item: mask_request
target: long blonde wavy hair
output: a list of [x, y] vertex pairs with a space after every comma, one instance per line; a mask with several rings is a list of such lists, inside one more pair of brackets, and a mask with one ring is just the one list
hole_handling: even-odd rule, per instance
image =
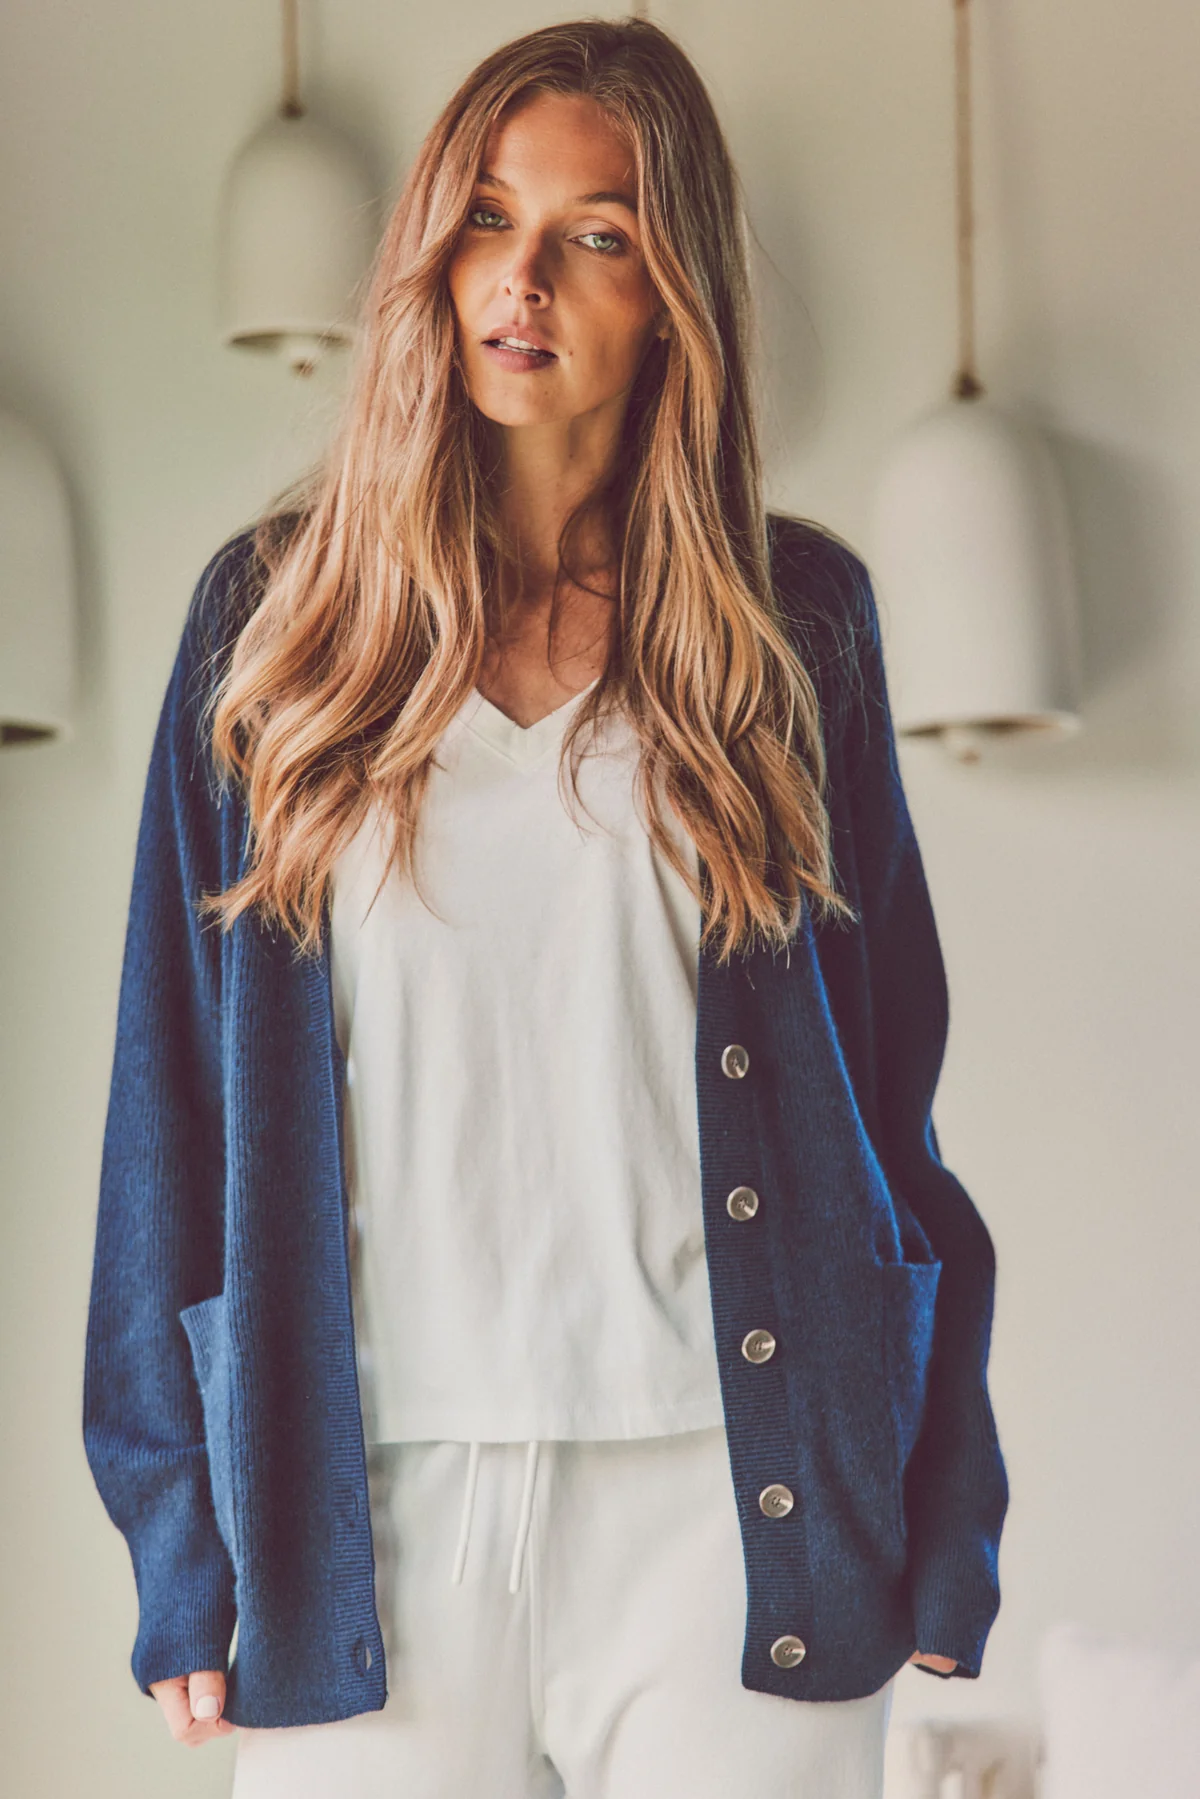
[[[582, 733], [612, 702], [623, 704], [640, 740], [639, 793], [654, 843], [702, 902], [702, 940], [724, 961], [757, 940], [781, 946], [792, 936], [807, 892], [819, 912], [851, 913], [832, 885], [823, 744], [815, 688], [790, 639], [772, 593], [749, 359], [751, 316], [744, 216], [727, 147], [704, 83], [670, 35], [646, 20], [584, 20], [536, 30], [497, 49], [465, 79], [427, 135], [389, 220], [364, 295], [360, 340], [343, 417], [325, 459], [256, 520], [253, 544], [258, 592], [207, 711], [220, 778], [238, 778], [246, 791], [251, 847], [243, 877], [203, 902], [228, 927], [249, 906], [288, 931], [302, 952], [319, 950], [331, 866], [375, 799], [391, 825], [390, 865], [415, 880], [418, 814], [436, 742], [474, 687], [505, 582], [506, 556], [490, 474], [489, 427], [467, 396], [445, 270], [469, 211], [490, 130], [507, 110], [535, 92], [590, 96], [604, 108], [633, 149], [642, 251], [673, 328], [650, 347], [630, 395], [615, 473], [565, 524], [559, 546], [561, 582], [583, 517], [600, 509], [619, 553], [616, 623], [608, 665], [570, 722], [563, 749], [574, 788]], [[700, 889], [662, 820], [664, 800], [696, 845]]]

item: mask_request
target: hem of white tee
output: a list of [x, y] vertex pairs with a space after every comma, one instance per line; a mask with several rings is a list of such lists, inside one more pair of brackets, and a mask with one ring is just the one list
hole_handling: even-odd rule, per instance
[[720, 1393], [668, 1406], [597, 1411], [582, 1409], [538, 1415], [501, 1412], [494, 1408], [483, 1410], [408, 1407], [391, 1410], [377, 1420], [367, 1439], [374, 1443], [428, 1441], [498, 1442], [570, 1440], [620, 1440], [674, 1434], [724, 1423], [724, 1405]]

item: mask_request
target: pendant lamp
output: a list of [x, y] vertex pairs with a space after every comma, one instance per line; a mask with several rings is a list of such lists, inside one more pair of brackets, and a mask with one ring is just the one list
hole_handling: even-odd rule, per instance
[[884, 616], [889, 685], [897, 733], [936, 738], [957, 761], [976, 762], [990, 742], [1018, 734], [1060, 738], [1079, 730], [1079, 655], [1075, 580], [1064, 491], [1056, 464], [1045, 441], [1031, 424], [998, 407], [987, 397], [975, 363], [971, 171], [969, 0], [952, 0], [955, 30], [959, 364], [948, 400], [934, 405], [899, 434], [887, 451], [876, 491], [870, 528], [873, 578]]
[[231, 168], [225, 198], [223, 226], [224, 343], [281, 356], [296, 374], [311, 375], [327, 349], [352, 343], [356, 329], [351, 309], [354, 293], [368, 265], [376, 237], [375, 198], [363, 157], [349, 140], [305, 111], [299, 90], [296, 0], [283, 0], [283, 88], [279, 112], [246, 143]]
[[54, 455], [32, 427], [14, 414], [0, 408], [0, 747], [71, 739], [76, 692], [75, 587], [71, 521], [65, 484]]

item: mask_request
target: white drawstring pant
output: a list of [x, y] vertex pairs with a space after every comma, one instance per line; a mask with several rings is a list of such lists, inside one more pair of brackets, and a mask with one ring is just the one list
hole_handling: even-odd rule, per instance
[[388, 1658], [389, 1694], [384, 1710], [337, 1722], [280, 1729], [238, 1730], [233, 1799], [872, 1799], [882, 1799], [884, 1745], [895, 1681], [866, 1697], [842, 1702], [804, 1702], [746, 1689], [740, 1678], [746, 1599], [742, 1548], [723, 1426], [671, 1435], [627, 1440], [471, 1444], [441, 1441], [381, 1445], [370, 1452], [377, 1599]]

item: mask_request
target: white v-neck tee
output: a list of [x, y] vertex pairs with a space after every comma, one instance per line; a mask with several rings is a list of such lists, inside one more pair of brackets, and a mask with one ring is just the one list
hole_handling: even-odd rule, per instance
[[[354, 1227], [354, 1280], [364, 1420], [369, 1441], [630, 1438], [706, 1427], [723, 1421], [702, 1218], [694, 1059], [699, 902], [651, 843], [634, 787], [639, 742], [622, 711], [599, 720], [580, 768], [581, 807], [572, 818], [569, 776], [558, 767], [566, 726], [587, 691], [523, 729], [475, 689], [440, 739], [421, 808], [417, 876], [433, 911], [391, 870], [382, 886], [382, 822], [373, 811], [334, 866], [332, 908], [332, 967], [336, 1029], [347, 1062], [346, 1167]], [[695, 868], [694, 846], [666, 807], [668, 827]]]

